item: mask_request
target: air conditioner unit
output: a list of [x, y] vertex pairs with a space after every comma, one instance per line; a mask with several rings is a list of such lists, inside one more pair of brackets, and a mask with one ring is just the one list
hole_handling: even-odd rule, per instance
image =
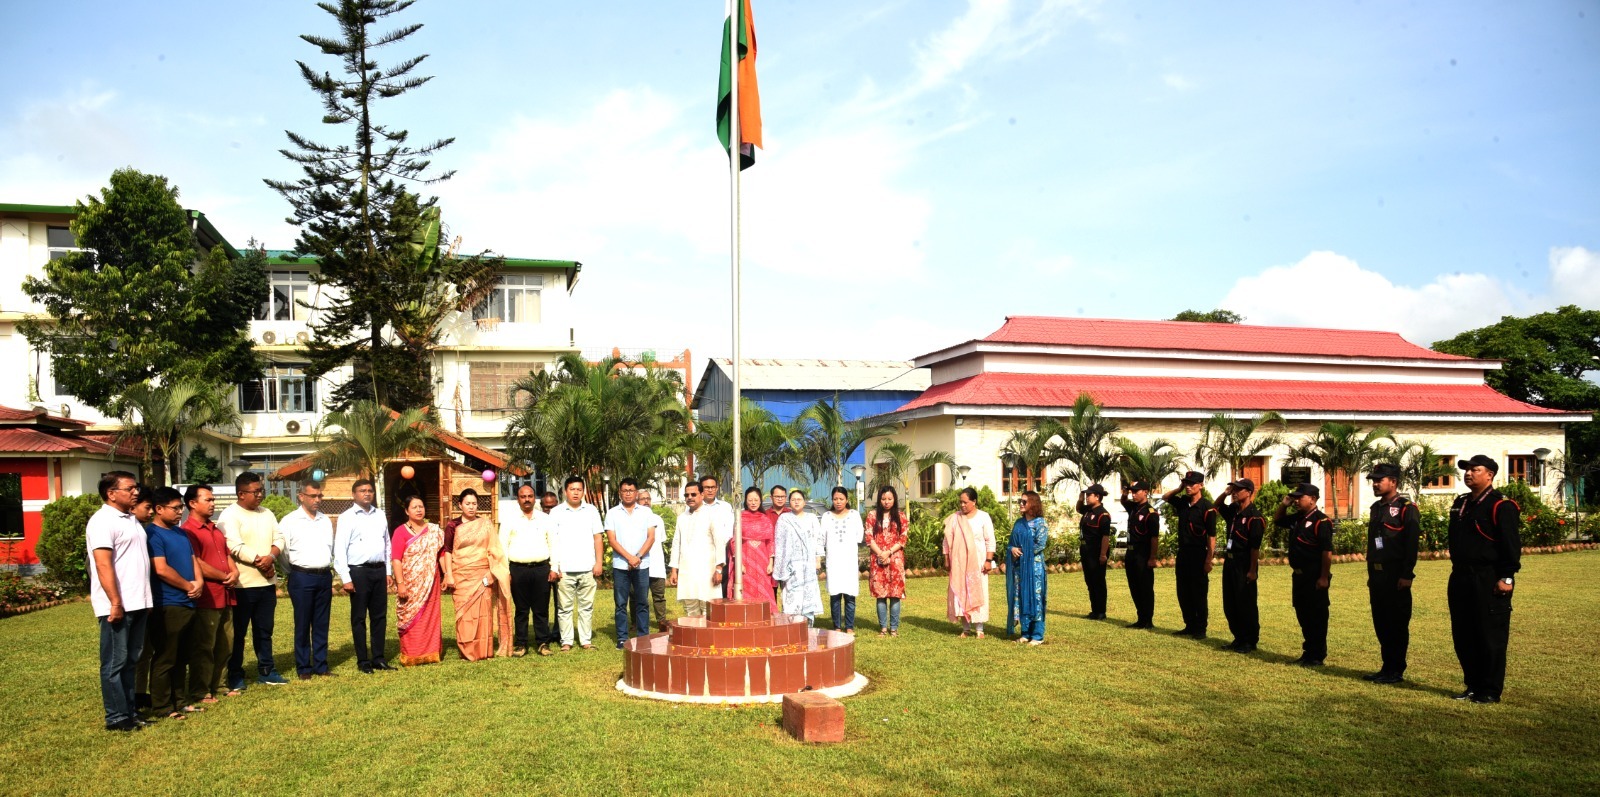
[[262, 340], [264, 344], [271, 345], [276, 343], [277, 337], [275, 332], [271, 331], [262, 332]]
[[298, 331], [295, 336], [296, 343], [304, 345], [309, 342], [310, 338], [309, 333], [305, 331]]
[[300, 423], [294, 420], [290, 420], [285, 424], [286, 431], [291, 435], [300, 433], [301, 427]]

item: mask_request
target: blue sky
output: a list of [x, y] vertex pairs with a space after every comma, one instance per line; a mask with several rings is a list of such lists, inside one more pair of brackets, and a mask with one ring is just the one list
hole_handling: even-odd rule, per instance
[[[1183, 308], [1230, 307], [1252, 322], [1393, 329], [1423, 344], [1499, 317], [1600, 300], [1600, 2], [1304, 4], [754, 0], [767, 147], [745, 176], [746, 356], [905, 358], [994, 330], [1009, 313], [1165, 319]], [[458, 177], [435, 188], [464, 249], [581, 260], [579, 344], [728, 353], [726, 164], [711, 127], [722, 2], [500, 3], [421, 0], [400, 18], [427, 26], [388, 56], [431, 53], [421, 70], [435, 80], [382, 112], [417, 139], [458, 138], [437, 160]], [[7, 12], [14, 35], [0, 56], [0, 201], [64, 203], [95, 189], [122, 164], [166, 175], [233, 240], [291, 246], [286, 204], [259, 181], [295, 175], [278, 151], [285, 129], [334, 140], [293, 60], [333, 69], [298, 33], [332, 34], [331, 20], [308, 1], [25, 4]]]

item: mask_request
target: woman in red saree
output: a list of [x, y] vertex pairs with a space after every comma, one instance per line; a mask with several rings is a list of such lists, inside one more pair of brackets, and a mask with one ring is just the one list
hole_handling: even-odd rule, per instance
[[[452, 546], [442, 557], [445, 586], [453, 589], [457, 646], [464, 660], [471, 661], [510, 655], [512, 642], [510, 609], [511, 603], [509, 571], [497, 528], [489, 519], [478, 514], [479, 495], [470, 488], [460, 494], [456, 503], [462, 511], [461, 523], [454, 530]], [[493, 640], [498, 629], [500, 644], [496, 647]]]
[[740, 526], [743, 550], [737, 552], [731, 539], [728, 545], [729, 561], [728, 573], [733, 574], [735, 565], [742, 567], [742, 588], [738, 599], [767, 602], [773, 613], [778, 612], [773, 574], [776, 535], [773, 517], [762, 511], [762, 495], [759, 488], [751, 487], [745, 493], [745, 506], [740, 518]]
[[398, 597], [396, 613], [400, 644], [399, 664], [409, 666], [438, 662], [442, 651], [440, 555], [444, 545], [444, 530], [426, 519], [426, 505], [420, 496], [413, 495], [404, 499], [407, 522], [396, 529], [392, 538], [392, 571], [395, 577]]

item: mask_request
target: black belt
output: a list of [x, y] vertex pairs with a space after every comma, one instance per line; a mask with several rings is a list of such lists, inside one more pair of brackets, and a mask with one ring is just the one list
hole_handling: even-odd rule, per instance
[[315, 568], [307, 568], [292, 564], [288, 566], [291, 571], [314, 575], [323, 574], [327, 574], [331, 571], [331, 567]]
[[526, 562], [510, 561], [509, 565], [516, 566], [527, 567], [546, 566], [549, 564], [550, 560], [548, 559], [531, 562]]
[[384, 562], [366, 562], [368, 563], [352, 564], [348, 567], [352, 569], [363, 568], [380, 568], [384, 566]]

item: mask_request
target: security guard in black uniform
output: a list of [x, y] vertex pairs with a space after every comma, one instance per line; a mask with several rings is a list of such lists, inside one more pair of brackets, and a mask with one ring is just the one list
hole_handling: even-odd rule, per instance
[[1225, 559], [1222, 578], [1223, 610], [1234, 640], [1226, 649], [1242, 653], [1254, 652], [1259, 641], [1259, 624], [1257, 577], [1260, 549], [1265, 530], [1265, 521], [1254, 505], [1256, 486], [1252, 480], [1247, 478], [1228, 483], [1215, 508], [1225, 521]]
[[[1326, 515], [1315, 507], [1321, 491], [1314, 485], [1302, 483], [1284, 499], [1274, 515], [1275, 526], [1287, 529], [1288, 558], [1292, 569], [1292, 600], [1303, 637], [1303, 655], [1292, 664], [1308, 667], [1323, 666], [1327, 651], [1326, 646], [1329, 612], [1328, 590], [1330, 585], [1333, 542], [1333, 525]], [[1289, 512], [1291, 504], [1297, 508]]]
[[1124, 561], [1125, 571], [1131, 597], [1137, 613], [1137, 620], [1125, 627], [1144, 629], [1153, 628], [1154, 596], [1154, 570], [1158, 565], [1158, 553], [1160, 522], [1159, 514], [1148, 504], [1150, 485], [1137, 481], [1123, 486], [1121, 502], [1129, 517], [1129, 536]]
[[1176, 593], [1184, 625], [1175, 635], [1204, 639], [1207, 635], [1209, 608], [1208, 604], [1209, 574], [1212, 570], [1218, 514], [1210, 501], [1204, 497], [1204, 474], [1191, 470], [1185, 474], [1179, 486], [1164, 495], [1163, 499], [1171, 503], [1176, 512], [1178, 547], [1175, 567]]
[[1092, 620], [1103, 620], [1106, 616], [1106, 575], [1111, 541], [1109, 512], [1103, 507], [1103, 500], [1108, 494], [1101, 484], [1092, 484], [1082, 492], [1077, 503], [1077, 509], [1080, 514], [1080, 561], [1092, 611], [1085, 617]]
[[1420, 537], [1420, 515], [1416, 506], [1399, 492], [1400, 469], [1392, 463], [1381, 463], [1374, 466], [1368, 476], [1377, 499], [1369, 510], [1367, 560], [1369, 596], [1374, 629], [1380, 646], [1382, 663], [1378, 672], [1363, 676], [1366, 680], [1382, 684], [1401, 683], [1406, 667], [1412, 604], [1411, 588]]
[[1451, 510], [1449, 525], [1449, 549], [1452, 566], [1447, 592], [1455, 650], [1462, 667], [1466, 689], [1454, 698], [1479, 703], [1499, 703], [1503, 690], [1514, 575], [1520, 569], [1520, 507], [1491, 486], [1498, 469], [1496, 461], [1482, 454], [1456, 463], [1464, 472], [1464, 481], [1470, 492], [1457, 498]]

